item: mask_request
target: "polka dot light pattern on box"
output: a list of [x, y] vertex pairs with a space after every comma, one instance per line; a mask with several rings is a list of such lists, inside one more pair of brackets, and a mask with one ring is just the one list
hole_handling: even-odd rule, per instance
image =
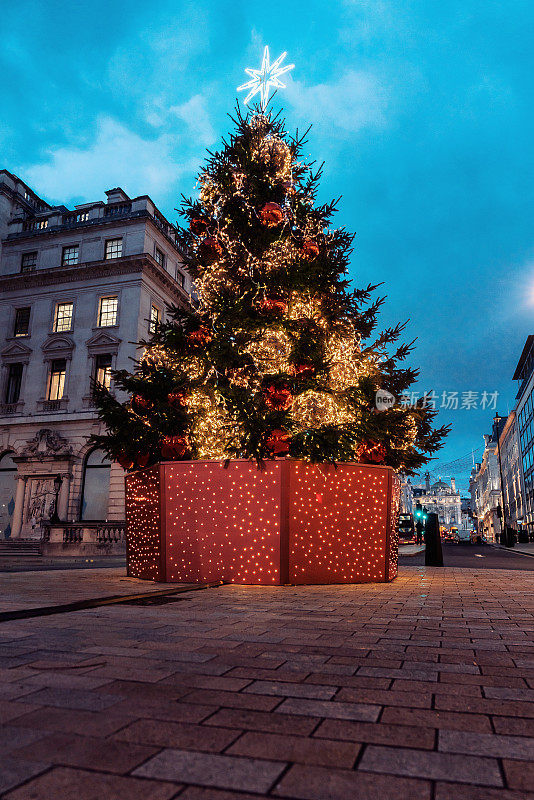
[[[263, 471], [248, 460], [233, 460], [226, 469], [222, 461], [196, 461], [168, 462], [127, 476], [128, 516], [128, 570], [131, 575], [172, 582], [202, 582], [222, 580], [238, 583], [263, 585], [387, 581], [396, 576], [396, 544], [392, 532], [392, 522], [395, 511], [393, 470], [389, 467], [359, 464], [315, 465], [290, 459], [266, 461]], [[159, 483], [162, 488], [158, 506]]]
[[391, 531], [391, 543], [389, 549], [388, 579], [392, 580], [398, 575], [398, 554], [399, 532], [398, 523], [400, 508], [400, 482], [397, 476], [393, 476], [393, 482], [391, 496], [391, 511], [390, 515], [391, 523], [390, 527]]
[[148, 469], [129, 474], [126, 480], [126, 508], [128, 568], [128, 574], [134, 577], [150, 580], [163, 580], [160, 553], [161, 526], [160, 509], [161, 500], [160, 485], [160, 466], [156, 465]]
[[386, 552], [386, 527], [388, 508], [388, 470], [373, 469], [357, 464], [343, 464], [336, 466], [302, 464], [296, 464], [291, 474], [290, 507], [290, 581], [300, 583], [303, 575], [306, 583], [364, 582], [385, 580]]
[[231, 462], [227, 469], [221, 461], [181, 462], [165, 465], [167, 537], [167, 580], [206, 581], [222, 579], [240, 583], [275, 584], [279, 582], [280, 552], [279, 532], [280, 524], [280, 470], [278, 465], [263, 474], [252, 461]]

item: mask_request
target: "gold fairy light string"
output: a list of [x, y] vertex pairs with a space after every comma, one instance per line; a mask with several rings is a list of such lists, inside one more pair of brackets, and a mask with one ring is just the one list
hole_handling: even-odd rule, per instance
[[279, 372], [283, 373], [288, 371], [290, 366], [290, 358], [292, 350], [292, 342], [288, 334], [283, 331], [268, 331], [260, 340], [251, 342], [245, 349], [245, 352], [249, 353], [252, 357], [258, 369], [265, 374], [277, 373]]
[[355, 421], [356, 417], [354, 412], [345, 404], [328, 393], [310, 390], [297, 396], [293, 402], [291, 414], [295, 427], [308, 428], [316, 428], [328, 425], [345, 425]]
[[315, 319], [320, 325], [321, 302], [320, 298], [316, 297], [309, 298], [293, 292], [290, 297], [287, 317], [292, 320], [305, 319]]
[[227, 410], [222, 402], [216, 402], [207, 391], [195, 390], [187, 397], [186, 401], [188, 410], [195, 416], [190, 432], [191, 438], [196, 446], [199, 458], [204, 459], [210, 459], [225, 458], [230, 420]]

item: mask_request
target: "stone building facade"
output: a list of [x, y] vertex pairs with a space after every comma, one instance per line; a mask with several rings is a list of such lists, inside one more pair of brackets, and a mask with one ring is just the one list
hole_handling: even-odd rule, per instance
[[413, 503], [419, 503], [430, 513], [438, 513], [440, 527], [445, 530], [461, 527], [461, 500], [460, 493], [456, 488], [455, 479], [451, 478], [450, 485], [441, 479], [434, 483], [430, 484], [430, 476], [426, 472], [424, 485], [413, 486]]
[[498, 442], [505, 426], [506, 418], [496, 415], [492, 428], [491, 434], [484, 434], [484, 450], [481, 462], [476, 464], [473, 468], [470, 479], [470, 492], [472, 500], [473, 515], [477, 523], [477, 531], [485, 537], [490, 542], [500, 541], [502, 530], [502, 514], [501, 487]]
[[512, 411], [507, 418], [499, 440], [502, 474], [502, 483], [504, 506], [504, 523], [516, 531], [522, 530], [525, 516], [523, 479], [521, 465], [521, 455], [517, 425], [517, 417], [515, 411]]
[[523, 516], [518, 518], [522, 520], [518, 527], [521, 537], [534, 541], [534, 335], [529, 335], [526, 341], [512, 379], [519, 381], [515, 412], [516, 422], [516, 433], [519, 444], [519, 459], [523, 482]]
[[124, 472], [118, 464], [109, 462], [101, 452], [91, 451], [87, 438], [102, 430], [90, 394], [93, 379], [112, 388], [111, 372], [115, 369], [130, 369], [140, 353], [137, 343], [145, 338], [157, 320], [164, 319], [169, 304], [184, 305], [190, 303], [191, 283], [184, 269], [173, 226], [165, 219], [148, 196], [130, 198], [120, 187], [105, 192], [108, 199], [69, 208], [47, 204], [14, 174], [0, 170], [0, 405], [0, 538], [40, 538], [44, 522], [52, 516], [56, 506], [59, 518], [65, 522], [124, 521]]
[[403, 474], [399, 475], [400, 481], [400, 496], [399, 509], [401, 514], [406, 515], [413, 515], [413, 488], [411, 483], [411, 479]]

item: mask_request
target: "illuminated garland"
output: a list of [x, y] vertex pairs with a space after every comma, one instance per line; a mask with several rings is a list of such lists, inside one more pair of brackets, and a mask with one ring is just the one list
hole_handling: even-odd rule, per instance
[[383, 388], [400, 398], [415, 378], [414, 370], [397, 367], [410, 350], [401, 346], [388, 356], [388, 346], [396, 342], [403, 327], [390, 329], [369, 344], [380, 302], [368, 306], [372, 289], [349, 291], [346, 276], [353, 237], [342, 228], [329, 227], [336, 203], [319, 206], [315, 203], [319, 177], [301, 158], [304, 140], [290, 139], [281, 122], [263, 110], [244, 119], [237, 110], [237, 132], [219, 153], [212, 155], [198, 179], [199, 201], [185, 201], [182, 211], [188, 226], [177, 232], [186, 267], [193, 278], [198, 305], [193, 311], [175, 309], [144, 346], [136, 372], [115, 375], [116, 386], [134, 397], [123, 404], [103, 389], [95, 389], [100, 413], [110, 433], [92, 439], [123, 463], [138, 467], [165, 457], [213, 459], [239, 456], [258, 460], [287, 456], [317, 461], [360, 460], [389, 464], [406, 472], [419, 468], [440, 445], [447, 430], [431, 428], [433, 412], [421, 406], [410, 409], [398, 405], [379, 414], [374, 401], [377, 390]]

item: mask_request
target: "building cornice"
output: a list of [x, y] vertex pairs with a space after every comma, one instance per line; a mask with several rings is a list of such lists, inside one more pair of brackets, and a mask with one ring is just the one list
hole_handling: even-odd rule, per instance
[[169, 274], [155, 260], [150, 254], [144, 254], [94, 262], [87, 262], [78, 264], [72, 267], [56, 267], [52, 269], [38, 269], [34, 271], [0, 276], [0, 292], [23, 290], [27, 291], [36, 288], [47, 286], [65, 284], [124, 275], [141, 275], [145, 272], [162, 287], [175, 296], [178, 303], [186, 306], [190, 305], [189, 296]]
[[[9, 233], [3, 241], [3, 246], [7, 246], [25, 241], [35, 241], [36, 238], [47, 239], [76, 230], [92, 230], [99, 228], [117, 227], [119, 223], [123, 225], [131, 225], [143, 220], [151, 222], [154, 227], [166, 240], [181, 257], [183, 253], [177, 244], [160, 226], [149, 211], [144, 208], [124, 214], [99, 217], [83, 221], [51, 226], [46, 228]], [[50, 209], [43, 213], [50, 215]], [[75, 214], [75, 211], [66, 213]], [[104, 210], [106, 205], [102, 203]]]

